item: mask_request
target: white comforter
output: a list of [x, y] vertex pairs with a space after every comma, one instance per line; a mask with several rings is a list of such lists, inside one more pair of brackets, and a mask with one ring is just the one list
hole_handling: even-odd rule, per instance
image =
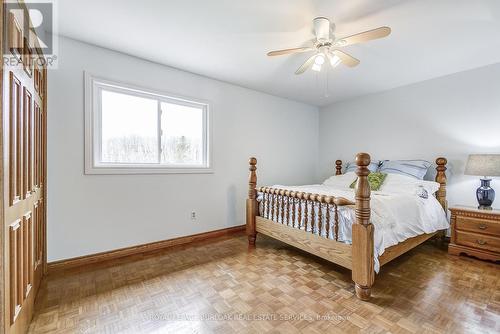
[[[378, 273], [380, 267], [378, 257], [384, 253], [385, 249], [409, 238], [426, 233], [430, 233], [449, 228], [449, 224], [444, 211], [435, 197], [431, 195], [426, 199], [413, 194], [397, 194], [378, 191], [371, 191], [371, 222], [374, 226], [375, 270]], [[285, 186], [275, 185], [273, 188], [313, 193], [332, 196], [341, 197], [354, 201], [354, 189], [340, 189], [326, 185]], [[352, 243], [351, 233], [352, 229], [352, 224], [355, 220], [355, 213], [353, 207], [339, 207], [339, 235], [338, 240], [347, 243]], [[332, 239], [334, 237], [332, 231], [327, 237], [325, 230], [319, 232], [316, 227], [313, 232]], [[299, 222], [293, 226], [304, 229], [304, 225]], [[262, 193], [258, 198], [262, 200]], [[329, 224], [333, 224], [333, 219]], [[334, 230], [331, 226], [330, 231]]]

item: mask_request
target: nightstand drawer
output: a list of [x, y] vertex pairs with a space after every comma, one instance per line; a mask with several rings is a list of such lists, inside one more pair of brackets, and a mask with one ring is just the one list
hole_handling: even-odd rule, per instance
[[459, 231], [455, 231], [456, 235], [456, 243], [462, 245], [470, 247], [482, 249], [491, 251], [496, 252], [500, 252], [500, 238], [479, 234]]
[[456, 229], [458, 230], [474, 232], [476, 233], [496, 235], [496, 236], [500, 235], [500, 223], [494, 222], [490, 222], [483, 219], [470, 218], [466, 217], [456, 217]]

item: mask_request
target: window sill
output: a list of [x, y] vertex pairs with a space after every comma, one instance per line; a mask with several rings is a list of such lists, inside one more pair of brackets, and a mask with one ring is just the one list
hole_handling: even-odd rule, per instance
[[125, 167], [105, 166], [99, 167], [96, 166], [92, 167], [85, 167], [85, 175], [126, 175], [137, 174], [141, 175], [156, 174], [210, 174], [214, 173], [213, 168], [191, 168], [187, 167], [183, 168], [167, 167], [131, 167], [129, 166]]

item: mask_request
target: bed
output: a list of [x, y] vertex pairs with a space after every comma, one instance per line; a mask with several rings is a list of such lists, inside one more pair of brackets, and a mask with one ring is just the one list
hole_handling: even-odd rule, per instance
[[[416, 194], [393, 190], [398, 188], [397, 177], [391, 175], [393, 188], [382, 191], [371, 191], [368, 178], [371, 159], [368, 153], [358, 153], [351, 173], [342, 173], [342, 161], [336, 160], [335, 176], [319, 185], [257, 187], [257, 161], [254, 157], [249, 159], [249, 189], [246, 207], [246, 232], [250, 246], [255, 247], [257, 234], [261, 233], [342, 266], [351, 270], [357, 297], [362, 300], [369, 300], [376, 273], [385, 264], [449, 227], [447, 218], [446, 183], [446, 158], [436, 158], [436, 173], [435, 182], [423, 181], [415, 183]], [[344, 185], [352, 182], [353, 189]]]

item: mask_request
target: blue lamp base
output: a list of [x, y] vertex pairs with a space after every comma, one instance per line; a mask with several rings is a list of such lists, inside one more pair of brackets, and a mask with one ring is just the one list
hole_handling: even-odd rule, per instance
[[477, 189], [476, 194], [477, 199], [479, 204], [478, 208], [480, 209], [487, 210], [491, 210], [492, 208], [492, 204], [495, 198], [495, 191], [490, 186], [491, 179], [481, 179], [481, 186]]

